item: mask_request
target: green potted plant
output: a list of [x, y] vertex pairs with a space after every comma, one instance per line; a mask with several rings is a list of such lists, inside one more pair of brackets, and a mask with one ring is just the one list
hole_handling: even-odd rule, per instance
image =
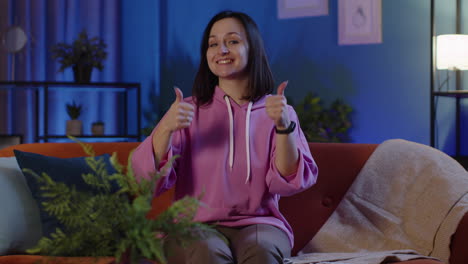
[[92, 125], [91, 129], [92, 135], [94, 135], [99, 136], [104, 135], [104, 122], [100, 121], [95, 121], [97, 122], [93, 122]]
[[[149, 214], [152, 209], [152, 201], [155, 195], [157, 181], [164, 174], [158, 171], [148, 179], [144, 178], [137, 180], [133, 172], [130, 161], [126, 167], [119, 163], [117, 154], [113, 153], [109, 160], [113, 169], [109, 169], [104, 157], [96, 155], [91, 145], [78, 141], [73, 137], [68, 137], [81, 145], [84, 151], [89, 156], [84, 159], [92, 172], [81, 175], [86, 187], [77, 188], [73, 185], [68, 185], [42, 172], [24, 168], [24, 172], [32, 175], [40, 186], [41, 195], [46, 201], [41, 204], [40, 209], [59, 221], [62, 226], [57, 228], [49, 237], [42, 237], [34, 248], [29, 249], [27, 253], [49, 256], [53, 259], [54, 256], [83, 256], [96, 257], [95, 262], [99, 262], [99, 258], [105, 256], [115, 256], [115, 263], [121, 264], [154, 263], [147, 260], [154, 260], [162, 264], [167, 262], [164, 246], [169, 236], [185, 246], [199, 238], [199, 231], [214, 232], [213, 228], [209, 225], [194, 221], [194, 216], [200, 204], [199, 198], [187, 196], [174, 202], [159, 215], [150, 218]], [[168, 171], [176, 156], [160, 171]]]
[[308, 93], [299, 104], [295, 105], [294, 107], [296, 111], [303, 131], [308, 141], [313, 142], [349, 142], [350, 140], [349, 131], [352, 125], [351, 118], [352, 108], [342, 100], [338, 99], [334, 101], [327, 107], [322, 101], [320, 97], [312, 93]]
[[90, 82], [92, 70], [94, 67], [100, 70], [104, 69], [103, 62], [107, 57], [107, 53], [105, 50], [107, 46], [103, 40], [97, 37], [89, 38], [88, 33], [84, 29], [72, 44], [62, 43], [58, 43], [51, 48], [52, 58], [56, 59], [60, 64], [59, 72], [63, 72], [67, 67], [72, 67], [74, 74], [75, 81], [80, 82]]
[[82, 121], [77, 119], [80, 117], [82, 109], [82, 105], [78, 104], [77, 104], [73, 101], [71, 104], [67, 103], [66, 106], [67, 114], [69, 115], [70, 119], [71, 120], [67, 120], [66, 127], [66, 134], [68, 135], [77, 136], [82, 134]]

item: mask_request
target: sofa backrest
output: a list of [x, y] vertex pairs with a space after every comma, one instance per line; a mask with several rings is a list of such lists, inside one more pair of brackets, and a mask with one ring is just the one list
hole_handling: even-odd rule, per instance
[[[312, 188], [290, 197], [284, 197], [279, 201], [280, 209], [293, 228], [295, 236], [295, 245], [292, 253], [295, 254], [306, 245], [333, 212], [354, 180], [368, 158], [377, 146], [376, 144], [332, 143], [310, 143], [309, 146], [319, 169], [318, 181]], [[73, 143], [35, 143], [17, 145], [0, 150], [0, 157], [14, 156], [13, 149], [62, 158], [78, 157], [86, 155], [79, 144]], [[140, 144], [136, 142], [107, 142], [105, 143], [91, 143], [96, 155], [117, 152], [120, 163], [127, 164], [128, 154]], [[167, 208], [173, 196], [174, 191], [172, 189], [153, 201], [153, 209], [149, 216], [154, 217]]]
[[[0, 150], [0, 157], [7, 157], [14, 156], [13, 150], [15, 149], [23, 151], [61, 158], [66, 158], [86, 156], [86, 154], [80, 145], [75, 143], [32, 143], [28, 144], [22, 144], [8, 147]], [[92, 145], [97, 156], [106, 153], [112, 154], [113, 152], [117, 152], [120, 164], [127, 164], [127, 159], [130, 152], [138, 146], [139, 142], [102, 142], [98, 143], [86, 143]]]

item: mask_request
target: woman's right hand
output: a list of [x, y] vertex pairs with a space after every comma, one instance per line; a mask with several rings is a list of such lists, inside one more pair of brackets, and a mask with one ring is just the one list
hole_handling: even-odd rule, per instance
[[152, 140], [155, 162], [157, 168], [159, 168], [160, 161], [164, 159], [168, 152], [172, 139], [173, 132], [185, 128], [189, 127], [193, 118], [194, 114], [194, 106], [190, 104], [183, 101], [183, 95], [182, 91], [178, 87], [174, 87], [176, 98], [175, 100], [160, 122], [158, 124], [153, 134]]
[[175, 100], [167, 112], [165, 118], [163, 118], [163, 125], [165, 129], [171, 133], [181, 129], [189, 127], [193, 119], [194, 113], [194, 106], [190, 104], [183, 101], [183, 93], [178, 87], [174, 87], [174, 89], [176, 96]]

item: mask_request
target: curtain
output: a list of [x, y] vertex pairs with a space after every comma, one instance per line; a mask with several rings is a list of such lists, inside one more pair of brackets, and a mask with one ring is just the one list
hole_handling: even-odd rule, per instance
[[[50, 56], [50, 47], [59, 42], [72, 43], [84, 28], [91, 37], [101, 37], [107, 45], [108, 56], [104, 63], [103, 71], [93, 70], [92, 82], [113, 82], [118, 81], [120, 65], [120, 42], [119, 23], [120, 1], [112, 0], [0, 0], [8, 2], [6, 10], [0, 11], [0, 15], [8, 14], [8, 26], [21, 26], [25, 31], [29, 40], [24, 49], [13, 55], [5, 55], [5, 50], [1, 51], [3, 57], [8, 57], [7, 74], [1, 74], [0, 77], [16, 81], [73, 81], [73, 76], [71, 68], [66, 69], [62, 74], [57, 72], [59, 65]], [[50, 134], [64, 134], [67, 117], [65, 104], [74, 101], [83, 106], [81, 119], [84, 127], [84, 134], [89, 134], [92, 121], [104, 121], [106, 125], [106, 133], [113, 134], [119, 129], [119, 99], [117, 95], [103, 92], [91, 92], [87, 93], [76, 90], [63, 90], [50, 92], [48, 103], [49, 109], [48, 114]], [[33, 90], [21, 89], [0, 90], [0, 134], [22, 134], [25, 142], [33, 142], [36, 122], [35, 113], [35, 94]], [[43, 122], [39, 122], [41, 132]], [[14, 76], [10, 75], [14, 70]]]

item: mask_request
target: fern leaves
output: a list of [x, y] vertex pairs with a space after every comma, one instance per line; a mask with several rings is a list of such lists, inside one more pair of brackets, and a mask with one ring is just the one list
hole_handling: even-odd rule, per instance
[[[40, 174], [27, 169], [23, 170], [34, 176], [40, 186], [41, 194], [45, 199], [42, 205], [43, 210], [60, 221], [61, 227], [56, 229], [49, 237], [43, 237], [34, 248], [30, 249], [27, 253], [54, 256], [115, 256], [118, 261], [126, 257], [132, 264], [143, 258], [159, 261], [161, 263], [166, 263], [164, 252], [164, 243], [168, 236], [175, 238], [183, 244], [187, 244], [197, 238], [198, 230], [212, 230], [209, 226], [200, 223], [192, 222], [199, 204], [196, 198], [187, 197], [175, 202], [156, 219], [148, 219], [147, 216], [151, 209], [156, 183], [163, 173], [156, 173], [150, 180], [143, 178], [138, 181], [134, 177], [129, 157], [129, 164], [126, 168], [120, 164], [116, 152], [111, 156], [110, 161], [116, 172], [109, 175], [105, 161], [101, 158], [95, 158], [95, 153], [90, 145], [77, 141], [74, 137], [69, 137], [81, 145], [83, 149], [90, 157], [86, 157], [86, 162], [92, 172], [81, 176], [89, 188], [86, 192], [56, 181], [44, 173]], [[173, 165], [171, 161], [162, 171], [168, 170]]]

